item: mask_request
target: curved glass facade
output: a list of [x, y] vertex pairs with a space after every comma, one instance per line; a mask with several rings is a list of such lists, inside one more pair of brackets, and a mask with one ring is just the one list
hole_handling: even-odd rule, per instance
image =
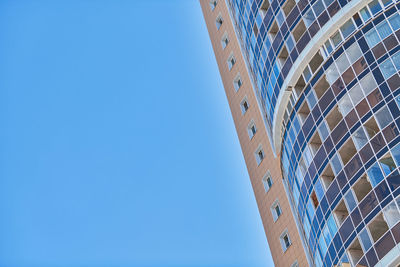
[[[308, 252], [316, 266], [340, 266], [345, 263], [354, 266], [386, 266], [400, 254], [400, 127], [400, 3], [388, 0], [356, 1], [359, 5], [338, 14], [351, 1], [343, 0], [291, 1], [229, 0], [238, 31], [253, 77], [257, 84], [257, 91], [270, 132], [274, 123], [273, 119], [279, 105], [286, 105], [282, 120], [281, 165], [283, 176], [288, 185], [291, 199], [302, 229]], [[304, 61], [294, 86], [290, 88], [282, 88], [286, 79], [293, 79], [291, 68], [310, 45], [319, 45], [317, 52]], [[333, 29], [331, 34], [323, 40], [314, 40], [320, 30], [327, 25]], [[284, 91], [290, 91], [290, 97], [287, 103], [281, 102], [279, 96]], [[344, 16], [339, 24], [329, 25], [329, 20], [335, 16]]]

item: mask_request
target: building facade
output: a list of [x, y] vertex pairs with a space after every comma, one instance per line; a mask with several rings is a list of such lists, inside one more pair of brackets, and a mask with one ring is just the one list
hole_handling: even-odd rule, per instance
[[400, 2], [394, 0], [200, 0], [236, 128], [275, 265], [284, 266], [399, 266], [400, 262], [400, 35]]

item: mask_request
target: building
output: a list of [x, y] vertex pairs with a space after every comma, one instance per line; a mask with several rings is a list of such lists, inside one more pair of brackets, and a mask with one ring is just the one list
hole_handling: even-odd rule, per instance
[[282, 266], [400, 266], [400, 50], [400, 2], [391, 0], [200, 0], [224, 86], [275, 265]]

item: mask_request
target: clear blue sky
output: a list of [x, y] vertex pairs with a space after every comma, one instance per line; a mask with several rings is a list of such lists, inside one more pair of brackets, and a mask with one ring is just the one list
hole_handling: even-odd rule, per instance
[[0, 266], [205, 266], [272, 266], [265, 236], [205, 25], [198, 0], [125, 0], [46, 0], [28, 1], [2, 0], [0, 4]]

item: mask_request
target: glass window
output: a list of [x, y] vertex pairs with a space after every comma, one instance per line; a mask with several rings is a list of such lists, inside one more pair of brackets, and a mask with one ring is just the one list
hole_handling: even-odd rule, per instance
[[360, 10], [361, 17], [362, 17], [364, 21], [366, 21], [371, 18], [371, 15], [367, 7], [364, 7], [364, 8]]
[[351, 212], [357, 205], [357, 204], [352, 193], [352, 190], [349, 190], [345, 196], [346, 203], [350, 211]]
[[321, 0], [317, 1], [313, 6], [313, 8], [317, 17], [323, 12], [325, 8]]
[[392, 31], [390, 27], [386, 21], [384, 21], [382, 22], [375, 27], [377, 27], [377, 31], [381, 37], [382, 41], [384, 39], [392, 33]]
[[336, 61], [337, 66], [341, 74], [342, 73], [350, 66], [350, 64], [347, 58], [345, 53], [343, 53]]
[[329, 38], [325, 43], [325, 47], [328, 54], [330, 54], [333, 50], [332, 46], [329, 40]]
[[390, 174], [392, 171], [396, 169], [396, 166], [391, 156], [390, 157], [390, 153], [387, 153], [386, 155], [379, 160], [381, 167], [383, 171], [386, 176]]
[[331, 40], [335, 48], [341, 43], [342, 39], [342, 38], [339, 31], [337, 31], [331, 38]]
[[394, 30], [395, 31], [400, 28], [400, 15], [396, 13], [396, 14], [391, 17], [388, 19], [390, 23]]
[[261, 163], [263, 160], [265, 156], [265, 155], [262, 148], [260, 146], [256, 151], [255, 153], [256, 161], [258, 165], [261, 164]]
[[304, 71], [303, 74], [304, 78], [306, 82], [309, 81], [309, 80], [312, 76], [311, 72], [308, 66], [306, 66]]
[[372, 185], [375, 186], [380, 183], [383, 179], [384, 178], [380, 169], [378, 163], [375, 163], [367, 172], [367, 173]]
[[393, 156], [395, 161], [396, 161], [398, 167], [399, 165], [400, 167], [400, 144], [397, 145], [391, 149], [391, 152]]
[[281, 235], [280, 239], [281, 245], [284, 252], [286, 251], [291, 244], [291, 242], [287, 231], [286, 231]]
[[353, 108], [352, 102], [351, 102], [349, 94], [345, 94], [341, 100], [339, 101], [338, 106], [339, 110], [343, 116], [346, 116]]
[[319, 246], [321, 250], [322, 255], [325, 255], [327, 251], [327, 249], [324, 239], [323, 240], [322, 235], [319, 240]]
[[251, 140], [256, 133], [257, 129], [255, 124], [253, 120], [249, 123], [248, 127], [247, 131], [248, 129], [248, 133], [249, 137]]
[[315, 210], [313, 205], [312, 202], [311, 198], [310, 198], [307, 204], [306, 208], [310, 218], [313, 218], [315, 214]]
[[364, 252], [367, 252], [368, 250], [372, 245], [369, 235], [367, 231], [367, 229], [364, 229], [360, 234], [359, 236], [361, 241], [361, 243], [364, 249]]
[[380, 11], [382, 9], [380, 3], [379, 4], [378, 0], [375, 0], [370, 3], [368, 5], [373, 15], [374, 15]]
[[349, 94], [351, 99], [355, 106], [364, 98], [363, 91], [362, 93], [361, 86], [358, 84], [357, 84], [350, 90]]
[[324, 190], [321, 184], [319, 179], [317, 179], [317, 181], [314, 187], [316, 194], [316, 195], [320, 202], [321, 201], [324, 195]]
[[354, 144], [358, 150], [362, 150], [361, 149], [368, 141], [368, 139], [363, 129], [363, 127], [360, 127], [353, 135]]
[[271, 210], [273, 217], [274, 222], [278, 221], [277, 220], [280, 216], [282, 212], [278, 201], [277, 199], [272, 206], [271, 209]]
[[339, 173], [342, 169], [342, 165], [337, 155], [336, 154], [333, 158], [332, 156], [331, 162], [332, 168], [335, 174], [335, 175], [339, 174]]
[[387, 107], [388, 106], [385, 106], [379, 110], [375, 115], [377, 121], [382, 131], [388, 124], [390, 124], [392, 120], [392, 119], [391, 115]]
[[242, 114], [245, 114], [246, 112], [249, 108], [248, 101], [247, 103], [247, 99], [245, 96], [245, 99], [243, 99], [240, 105], [241, 107]]
[[380, 42], [380, 39], [375, 29], [373, 28], [365, 34], [365, 37], [368, 44], [370, 48], [374, 47], [376, 44]]
[[309, 104], [311, 109], [315, 106], [317, 102], [316, 101], [315, 95], [314, 95], [313, 91], [310, 91], [310, 92], [307, 97], [307, 100]]
[[396, 54], [392, 56], [393, 61], [397, 70], [399, 71], [400, 69], [400, 52], [396, 53]]
[[330, 85], [331, 85], [338, 79], [339, 75], [339, 73], [336, 68], [335, 64], [331, 64], [327, 70], [326, 71], [326, 78]]
[[330, 215], [329, 219], [327, 220], [327, 224], [330, 232], [332, 236], [336, 236], [335, 235], [337, 232], [337, 227], [335, 221], [333, 217], [333, 215]]
[[346, 53], [348, 56], [350, 60], [351, 64], [352, 64], [362, 56], [362, 52], [357, 43], [356, 41], [354, 44], [349, 47], [346, 51]]
[[323, 141], [324, 140], [329, 136], [329, 132], [326, 125], [324, 121], [322, 121], [322, 122], [318, 129], [321, 137], [322, 137]]
[[323, 230], [323, 233], [326, 243], [329, 245], [332, 240], [332, 236], [327, 225], [326, 224]]
[[377, 86], [377, 84], [372, 74], [370, 73], [368, 73], [360, 82], [365, 95], [368, 96], [370, 92], [372, 92]]
[[291, 35], [289, 35], [286, 41], [286, 44], [289, 51], [292, 51], [293, 47], [294, 47], [294, 43], [292, 38]]
[[399, 220], [400, 222], [400, 214], [394, 201], [392, 201], [389, 205], [384, 208], [383, 213], [386, 220], [390, 228], [396, 225]]
[[390, 0], [382, 0], [382, 2], [385, 7], [392, 3], [392, 1]]
[[306, 27], [308, 27], [315, 21], [315, 17], [312, 9], [308, 9], [310, 10], [305, 14], [303, 18], [305, 23]]
[[395, 72], [396, 74], [396, 70], [391, 61], [390, 58], [380, 64], [380, 69], [382, 72], [383, 76], [387, 79], [393, 75]]
[[343, 37], [346, 38], [356, 29], [352, 20], [350, 19], [341, 27], [340, 28], [340, 29], [342, 32]]

